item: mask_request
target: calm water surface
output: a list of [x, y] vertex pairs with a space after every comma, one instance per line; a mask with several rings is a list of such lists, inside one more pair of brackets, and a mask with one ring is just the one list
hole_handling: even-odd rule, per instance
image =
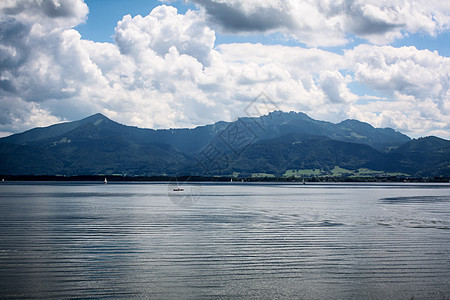
[[[0, 298], [190, 298], [242, 298], [368, 299], [446, 299], [450, 297], [450, 184], [338, 184], [320, 185], [276, 184], [207, 184], [187, 186], [179, 195], [168, 195], [168, 184], [26, 183], [1, 183], [0, 188]], [[177, 198], [192, 191], [199, 195], [193, 207], [178, 206]]]

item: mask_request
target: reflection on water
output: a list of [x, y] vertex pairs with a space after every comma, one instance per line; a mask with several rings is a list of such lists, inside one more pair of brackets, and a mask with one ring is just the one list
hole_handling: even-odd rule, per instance
[[450, 298], [448, 281], [450, 277], [450, 185], [395, 185], [357, 184], [307, 185], [285, 184], [204, 184], [199, 198], [192, 207], [177, 207], [169, 196], [167, 184], [32, 184], [8, 184], [0, 184], [0, 298], [100, 298], [104, 297], [185, 298], [228, 298], [237, 297], [322, 299], [326, 298], [419, 299]]

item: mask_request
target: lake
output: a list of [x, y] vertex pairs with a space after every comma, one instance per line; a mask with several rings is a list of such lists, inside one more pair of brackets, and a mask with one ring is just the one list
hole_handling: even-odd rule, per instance
[[184, 191], [174, 192], [171, 185], [166, 183], [24, 183], [1, 182], [0, 187], [0, 298], [155, 298], [160, 299], [239, 298], [365, 299], [449, 299], [450, 292], [450, 184], [345, 184], [341, 183], [325, 184], [206, 183], [184, 185]]

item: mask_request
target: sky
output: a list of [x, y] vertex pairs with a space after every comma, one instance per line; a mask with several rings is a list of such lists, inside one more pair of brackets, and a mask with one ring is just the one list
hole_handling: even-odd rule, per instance
[[0, 5], [0, 137], [41, 126], [80, 119], [99, 112], [120, 123], [145, 128], [169, 128], [192, 127], [213, 123], [222, 120], [231, 121], [244, 116], [256, 116], [272, 109], [303, 112], [314, 118], [336, 123], [348, 119], [356, 119], [381, 128], [390, 127], [415, 138], [432, 134], [450, 140], [450, 2], [437, 0], [246, 0], [184, 0], [178, 1], [96, 0], [1, 0]]

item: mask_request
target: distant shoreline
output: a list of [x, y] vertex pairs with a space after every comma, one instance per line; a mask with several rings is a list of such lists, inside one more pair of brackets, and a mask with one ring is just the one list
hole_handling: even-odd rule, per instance
[[427, 182], [446, 183], [450, 182], [450, 178], [444, 177], [395, 177], [391, 176], [369, 177], [340, 177], [336, 176], [332, 177], [298, 177], [294, 178], [288, 177], [237, 177], [185, 176], [126, 176], [104, 175], [87, 175], [67, 176], [45, 175], [0, 175], [0, 179], [5, 182], [12, 181], [71, 181], [76, 182], [78, 181], [103, 182], [106, 177], [109, 183], [114, 182], [171, 182], [175, 181], [182, 182], [256, 182], [295, 182], [304, 183], [329, 182], [416, 182], [420, 183]]

